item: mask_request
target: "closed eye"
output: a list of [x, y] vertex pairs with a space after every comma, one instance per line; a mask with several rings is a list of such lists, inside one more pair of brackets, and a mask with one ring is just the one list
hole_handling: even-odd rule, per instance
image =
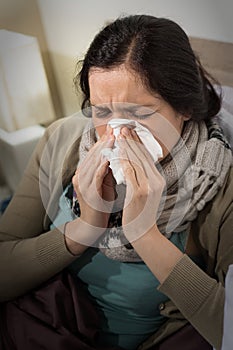
[[[134, 107], [129, 107], [121, 108], [122, 112], [122, 116], [123, 115], [127, 114], [130, 118], [144, 119], [148, 118], [153, 115], [156, 111], [151, 108], [145, 107], [147, 106], [143, 106], [137, 107], [139, 106], [132, 106]], [[100, 106], [92, 105], [92, 109], [94, 113], [97, 118], [110, 118], [112, 113], [112, 111], [109, 107], [105, 106]]]
[[155, 112], [154, 108], [149, 107], [145, 106], [138, 106], [130, 108], [133, 116], [139, 119], [144, 119], [148, 118], [153, 115], [156, 111]]
[[96, 117], [101, 118], [105, 118], [110, 117], [111, 113], [112, 113], [110, 109], [106, 107], [94, 106], [92, 106], [94, 112], [96, 116]]
[[144, 119], [148, 118], [154, 114], [156, 112], [154, 111], [149, 113], [137, 112], [135, 113], [134, 116], [139, 119]]

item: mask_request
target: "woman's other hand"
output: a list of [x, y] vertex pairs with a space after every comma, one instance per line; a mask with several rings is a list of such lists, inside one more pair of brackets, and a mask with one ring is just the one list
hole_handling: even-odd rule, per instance
[[79, 202], [81, 214], [80, 217], [73, 221], [66, 224], [65, 236], [68, 249], [75, 255], [80, 254], [89, 246], [94, 245], [96, 240], [100, 237], [107, 227], [110, 214], [113, 206], [113, 202], [115, 198], [115, 181], [109, 168], [109, 162], [105, 160], [101, 153], [102, 149], [107, 148], [112, 148], [114, 143], [114, 137], [111, 129], [108, 128], [104, 135], [101, 137], [91, 149], [84, 160], [77, 169], [72, 179], [72, 182]]
[[114, 143], [114, 137], [111, 128], [108, 128], [104, 134], [91, 149], [84, 160], [77, 169], [72, 181], [80, 206], [81, 214], [80, 218], [84, 221], [93, 226], [106, 228], [108, 223], [109, 216], [112, 208], [113, 201], [115, 197], [115, 183], [111, 172], [109, 168], [109, 163], [102, 155], [101, 151], [105, 148], [112, 148]]

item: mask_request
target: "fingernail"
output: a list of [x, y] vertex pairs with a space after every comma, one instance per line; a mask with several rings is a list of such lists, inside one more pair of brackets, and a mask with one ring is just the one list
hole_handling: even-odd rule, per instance
[[122, 133], [127, 136], [128, 134], [129, 136], [129, 132], [130, 133], [128, 128], [124, 127], [122, 129]]

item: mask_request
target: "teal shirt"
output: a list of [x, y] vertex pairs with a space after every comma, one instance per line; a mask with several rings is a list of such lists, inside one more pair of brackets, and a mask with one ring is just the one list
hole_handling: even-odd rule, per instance
[[[148, 336], [156, 331], [166, 319], [160, 315], [159, 305], [169, 299], [157, 289], [159, 282], [151, 272], [144, 262], [126, 263], [110, 259], [103, 254], [96, 248], [89, 248], [86, 252], [73, 263], [69, 267], [73, 274], [82, 280], [88, 292], [100, 315], [102, 323], [101, 327], [102, 331], [99, 341], [102, 345], [120, 346], [124, 349], [136, 349], [138, 345], [144, 341]], [[68, 199], [63, 195], [60, 199], [60, 210], [52, 226], [57, 226], [67, 221], [73, 220], [73, 215], [70, 210]], [[173, 233], [170, 240], [182, 251], [184, 251], [185, 241], [186, 234], [182, 233], [177, 234]]]
[[[84, 282], [87, 289], [101, 316], [102, 322], [102, 331], [100, 343], [104, 345], [113, 345], [122, 347], [124, 349], [136, 349], [138, 345], [156, 331], [166, 319], [160, 315], [159, 308], [160, 304], [168, 300], [167, 296], [157, 290], [159, 282], [151, 272], [144, 262], [126, 263], [110, 259], [95, 248], [89, 248], [85, 253], [70, 266], [73, 272]], [[173, 234], [171, 240], [178, 248], [183, 249], [183, 243], [180, 234]]]

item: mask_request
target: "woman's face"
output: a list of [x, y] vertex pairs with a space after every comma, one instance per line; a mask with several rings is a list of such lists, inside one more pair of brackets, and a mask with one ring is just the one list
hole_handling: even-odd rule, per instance
[[92, 116], [94, 125], [98, 135], [101, 137], [105, 131], [109, 120], [114, 118], [132, 119], [137, 121], [148, 128], [162, 147], [164, 156], [166, 156], [179, 139], [182, 131], [184, 120], [189, 119], [179, 114], [159, 95], [152, 94], [143, 84], [139, 76], [135, 73], [126, 69], [124, 65], [120, 66], [109, 70], [106, 69], [92, 68], [89, 74], [90, 98], [92, 109]]

